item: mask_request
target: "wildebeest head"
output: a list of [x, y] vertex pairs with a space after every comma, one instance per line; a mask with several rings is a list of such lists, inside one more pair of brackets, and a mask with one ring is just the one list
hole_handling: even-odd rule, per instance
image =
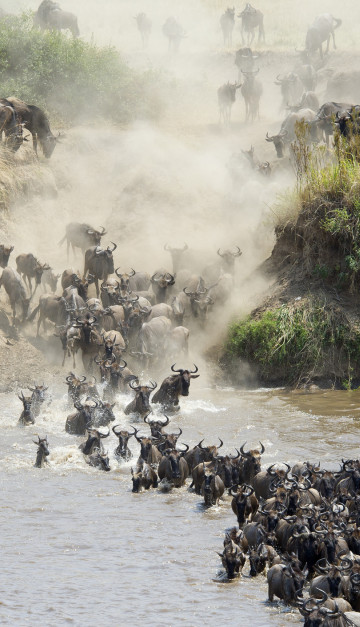
[[81, 449], [84, 455], [89, 455], [94, 452], [94, 449], [99, 449], [100, 451], [102, 447], [101, 440], [102, 439], [109, 437], [110, 433], [110, 429], [106, 434], [100, 432], [99, 430], [92, 427], [93, 428], [87, 429], [88, 437], [86, 442], [80, 446]]
[[250, 576], [252, 577], [256, 576], [264, 571], [266, 565], [267, 555], [267, 551], [264, 544], [260, 543], [256, 549], [251, 549], [249, 554], [250, 570]]
[[122, 430], [120, 425], [116, 425], [112, 427], [112, 430], [118, 439], [119, 441], [118, 447], [116, 449], [116, 455], [121, 457], [124, 459], [128, 459], [130, 451], [129, 452], [128, 443], [131, 437], [135, 435], [136, 431], [135, 428], [132, 434], [128, 431], [123, 429]]
[[166, 415], [165, 417], [165, 421], [159, 420], [148, 420], [148, 418], [149, 414], [144, 417], [144, 422], [148, 424], [150, 428], [151, 432], [151, 435], [155, 438], [159, 438], [159, 439], [163, 437], [163, 428], [169, 424], [169, 419]]
[[238, 545], [234, 543], [229, 537], [225, 545], [223, 553], [218, 553], [222, 561], [223, 566], [227, 573], [228, 579], [232, 579], [238, 574], [240, 569], [244, 565], [245, 558], [242, 554], [240, 549]]
[[74, 401], [79, 399], [84, 392], [85, 388], [84, 384], [86, 380], [86, 376], [78, 377], [72, 372], [66, 378], [66, 383], [69, 387], [68, 388], [68, 394]]
[[46, 392], [48, 388], [44, 383], [40, 385], [36, 385], [36, 383], [34, 383], [34, 387], [28, 387], [28, 388], [32, 393], [32, 401], [38, 403], [43, 403], [45, 400], [45, 392]]
[[265, 448], [261, 442], [260, 443], [261, 447], [260, 451], [256, 449], [245, 452], [244, 448], [246, 441], [240, 448], [241, 455], [244, 457], [244, 475], [245, 481], [250, 481], [257, 473], [261, 471], [261, 456], [264, 452]]
[[201, 375], [194, 374], [198, 372], [198, 368], [194, 363], [195, 369], [194, 371], [180, 369], [176, 370], [174, 367], [176, 364], [171, 365], [171, 370], [176, 373], [180, 373], [173, 377], [174, 381], [174, 385], [176, 385], [180, 395], [185, 396], [189, 396], [189, 390], [191, 379], [199, 377]]
[[45, 459], [50, 453], [48, 447], [48, 442], [47, 437], [41, 439], [39, 435], [38, 437], [38, 442], [34, 441], [33, 440], [34, 444], [38, 446], [37, 455], [35, 465], [37, 467], [42, 467], [45, 461], [48, 461]]
[[21, 396], [18, 396], [19, 400], [21, 400], [23, 404], [23, 416], [22, 418], [25, 423], [33, 424], [35, 422], [33, 417], [31, 408], [32, 402], [32, 397], [25, 397], [23, 393], [24, 392], [21, 392]]
[[0, 245], [0, 266], [4, 269], [7, 265], [9, 260], [9, 257], [14, 248], [14, 246], [10, 246]]
[[130, 273], [119, 273], [119, 268], [115, 268], [115, 274], [117, 275], [120, 280], [120, 284], [119, 288], [122, 295], [124, 296], [130, 292], [130, 278], [134, 276], [137, 272], [133, 269], [132, 268]]
[[236, 258], [242, 255], [242, 252], [238, 246], [236, 246], [236, 250], [237, 249], [234, 253], [229, 250], [225, 250], [222, 254], [219, 247], [217, 254], [222, 258], [222, 262], [225, 267], [227, 272], [233, 272]]
[[35, 280], [37, 285], [40, 285], [43, 273], [45, 270], [49, 270], [50, 268], [51, 267], [47, 264], [42, 264], [38, 262], [37, 263], [34, 269], [35, 276]]
[[173, 267], [173, 272], [175, 273], [179, 270], [183, 253], [188, 249], [188, 245], [185, 243], [183, 248], [173, 248], [171, 247], [167, 244], [164, 245], [164, 250], [168, 251], [171, 255]]
[[269, 136], [267, 132], [266, 137], [266, 141], [271, 142], [273, 142], [276, 150], [277, 156], [278, 158], [282, 158], [284, 156], [285, 140], [286, 137], [288, 133], [286, 129], [284, 129], [278, 134], [273, 136]]
[[95, 249], [95, 254], [97, 258], [101, 258], [104, 264], [106, 271], [102, 274], [110, 274], [114, 273], [114, 266], [113, 253], [118, 246], [113, 242], [111, 241], [112, 247], [109, 246], [105, 249], [101, 249], [98, 245]]
[[139, 413], [143, 415], [151, 412], [150, 401], [149, 397], [152, 391], [156, 389], [158, 383], [154, 382], [150, 382], [150, 385], [136, 385], [137, 380], [129, 381], [129, 387], [136, 392], [134, 402], [135, 400], [135, 407], [134, 411]]

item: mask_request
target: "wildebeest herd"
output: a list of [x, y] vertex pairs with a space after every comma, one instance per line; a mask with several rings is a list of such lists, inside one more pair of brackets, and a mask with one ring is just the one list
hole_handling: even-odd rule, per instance
[[[248, 566], [252, 578], [267, 571], [269, 601], [276, 597], [299, 609], [307, 627], [344, 627], [359, 619], [351, 611], [360, 612], [360, 465], [358, 460], [342, 460], [338, 471], [321, 469], [320, 464], [300, 463], [291, 468], [288, 464], [273, 464], [265, 470], [261, 470], [262, 443], [259, 449], [247, 450], [245, 442], [229, 454], [222, 454], [223, 440], [209, 446], [202, 440], [193, 446], [178, 439], [186, 440], [181, 427], [172, 432], [169, 416], [178, 411], [182, 397], [188, 396], [191, 379], [200, 377], [197, 365], [188, 366], [192, 335], [207, 329], [208, 318], [221, 309], [233, 292], [235, 262], [241, 255], [240, 247], [214, 251], [214, 263], [195, 273], [190, 268], [191, 251], [185, 242], [181, 248], [163, 246], [172, 258], [168, 268], [116, 268], [116, 242], [101, 243], [107, 229], [72, 221], [58, 245], [66, 244], [68, 265], [58, 272], [30, 252], [16, 251], [16, 270], [8, 265], [14, 246], [0, 245], [1, 285], [8, 295], [14, 326], [29, 327], [36, 319], [36, 333], [51, 341], [56, 336], [63, 367], [69, 359], [72, 371], [65, 377], [69, 406], [74, 406], [63, 427], [70, 437], [84, 438], [79, 447], [87, 464], [108, 473], [112, 470], [105, 442], [112, 432], [117, 440], [114, 456], [119, 464], [130, 463], [134, 455], [128, 443], [136, 441], [141, 449], [129, 472], [133, 493], [154, 488], [165, 490], [187, 486], [202, 497], [205, 507], [215, 507], [224, 501], [230, 504], [239, 525], [226, 531], [223, 551], [219, 554], [224, 570], [218, 581], [232, 580]], [[335, 31], [342, 21], [328, 14], [317, 17], [305, 36], [305, 47], [291, 72], [274, 74], [274, 81], [281, 90], [282, 107], [290, 110], [276, 135], [266, 134], [266, 141], [273, 142], [280, 160], [296, 138], [296, 123], [303, 120], [308, 124], [309, 142], [326, 141], [327, 147], [336, 126], [345, 138], [359, 131], [359, 107], [354, 104], [328, 101], [320, 106], [316, 89], [325, 59], [323, 45], [335, 44]], [[251, 49], [257, 30], [259, 43], [265, 42], [264, 15], [248, 3], [239, 15], [243, 48], [236, 52], [235, 63], [239, 74], [237, 83], [224, 83], [217, 91], [221, 121], [229, 126], [237, 89], [244, 97], [246, 121], [258, 120], [264, 91], [257, 62], [261, 63], [261, 54]], [[0, 100], [0, 118], [7, 147], [16, 152], [27, 138], [26, 129], [32, 136], [35, 153], [39, 142], [45, 157], [49, 159], [57, 142], [43, 110], [11, 97]], [[74, 37], [80, 36], [76, 16], [62, 11], [56, 2], [43, 0], [34, 19], [40, 28], [70, 29]], [[47, 399], [47, 386], [35, 384], [26, 396], [22, 390], [18, 396], [23, 408], [18, 422], [23, 426], [34, 425]], [[174, 18], [168, 18], [162, 28], [171, 52], [177, 52], [186, 32]], [[228, 8], [219, 20], [225, 46], [232, 46], [236, 8]], [[144, 47], [148, 46], [153, 23], [144, 12], [135, 17]], [[41, 468], [46, 464], [50, 455], [48, 438], [38, 436], [35, 466]], [[130, 395], [123, 409], [128, 425], [117, 424], [115, 402], [119, 393]], [[272, 171], [269, 162], [259, 163], [252, 147], [245, 155], [253, 168], [267, 175]], [[84, 265], [81, 272], [69, 266], [70, 253], [82, 252]], [[161, 364], [168, 364], [169, 374], [160, 384], [153, 375]], [[45, 291], [33, 307], [33, 300], [41, 284]]]

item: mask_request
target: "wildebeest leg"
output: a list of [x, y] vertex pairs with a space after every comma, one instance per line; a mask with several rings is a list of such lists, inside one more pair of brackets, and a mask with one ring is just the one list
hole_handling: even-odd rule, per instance
[[332, 31], [333, 45], [334, 49], [336, 49], [335, 37], [335, 33], [333, 29]]
[[322, 42], [319, 47], [320, 58], [323, 60], [323, 55]]
[[36, 134], [37, 133], [33, 134], [33, 149], [36, 155], [37, 156], [38, 156], [37, 147], [37, 136]]

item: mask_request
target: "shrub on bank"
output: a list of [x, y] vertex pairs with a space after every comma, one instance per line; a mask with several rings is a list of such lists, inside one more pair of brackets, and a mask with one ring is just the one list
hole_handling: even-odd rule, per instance
[[57, 31], [42, 31], [33, 28], [32, 13], [26, 13], [19, 17], [10, 17], [0, 20], [0, 80], [2, 97], [13, 95], [27, 102], [41, 106], [54, 116], [67, 122], [96, 120], [100, 118], [119, 123], [126, 123], [138, 117], [146, 118], [155, 117], [160, 114], [160, 106], [156, 88], [159, 78], [152, 72], [135, 72], [128, 67], [115, 47], [100, 47]]
[[229, 361], [240, 358], [247, 361], [255, 370], [262, 383], [273, 385], [277, 384], [294, 386], [311, 381], [345, 387], [351, 387], [360, 383], [360, 327], [350, 323], [344, 311], [338, 306], [329, 303], [324, 295], [315, 297], [310, 296], [303, 298], [245, 319], [234, 322], [230, 325], [226, 347], [225, 358]]

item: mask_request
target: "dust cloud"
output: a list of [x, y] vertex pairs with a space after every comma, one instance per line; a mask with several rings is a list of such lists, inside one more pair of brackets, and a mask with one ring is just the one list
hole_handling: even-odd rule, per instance
[[[150, 4], [139, 1], [107, 1], [100, 5], [97, 0], [61, 0], [61, 7], [77, 15], [82, 39], [101, 45], [114, 45], [129, 65], [138, 71], [152, 69], [160, 73], [162, 115], [156, 123], [140, 120], [124, 129], [89, 121], [66, 130], [66, 137], [56, 149], [50, 161], [41, 160], [40, 171], [46, 182], [45, 193], [17, 203], [12, 209], [10, 219], [2, 226], [4, 239], [15, 245], [12, 262], [19, 253], [32, 251], [42, 262], [48, 262], [58, 272], [70, 266], [83, 272], [82, 256], [66, 258], [66, 246], [58, 247], [68, 222], [75, 221], [104, 226], [108, 232], [102, 243], [116, 242], [115, 267], [153, 273], [159, 267], [172, 268], [170, 256], [164, 249], [165, 244], [178, 247], [187, 242], [189, 263], [193, 272], [200, 273], [207, 265], [218, 261], [217, 249], [240, 247], [243, 254], [236, 262], [234, 295], [227, 306], [217, 313], [202, 339], [204, 349], [222, 335], [228, 321], [234, 314], [250, 312], [270, 281], [254, 271], [271, 253], [274, 241], [271, 207], [278, 194], [294, 183], [294, 173], [289, 160], [279, 163], [272, 144], [265, 142], [266, 132], [277, 133], [286, 113], [281, 107], [281, 94], [274, 81], [278, 73], [292, 70], [299, 58], [294, 48], [303, 48], [307, 28], [318, 13], [330, 12], [344, 21], [336, 32], [337, 44], [341, 52], [334, 55], [331, 44], [327, 67], [331, 69], [319, 82], [319, 101], [326, 91], [326, 79], [345, 59], [352, 59], [350, 52], [355, 45], [360, 8], [353, 1], [351, 14], [343, 15], [342, 7], [333, 1], [303, 2], [276, 0], [269, 5], [264, 0], [254, 3], [264, 14], [266, 43], [260, 46], [255, 39], [252, 47], [259, 52], [256, 64], [263, 87], [259, 121], [245, 124], [245, 106], [239, 90], [233, 107], [231, 128], [220, 127], [216, 89], [226, 81], [238, 81], [238, 70], [234, 63], [235, 51], [241, 46], [240, 21], [236, 21], [231, 50], [223, 46], [219, 18], [228, 3], [213, 0], [178, 3], [160, 0]], [[162, 32], [162, 26], [168, 16], [174, 16], [185, 30], [178, 54], [169, 54], [167, 41]], [[143, 49], [134, 17], [144, 10], [153, 22], [148, 48]], [[243, 152], [253, 147], [258, 161], [270, 161], [273, 175], [267, 178], [252, 169]], [[37, 8], [39, 0], [2, 0], [2, 8], [12, 13]], [[236, 14], [245, 7], [243, 2], [236, 7]]]

